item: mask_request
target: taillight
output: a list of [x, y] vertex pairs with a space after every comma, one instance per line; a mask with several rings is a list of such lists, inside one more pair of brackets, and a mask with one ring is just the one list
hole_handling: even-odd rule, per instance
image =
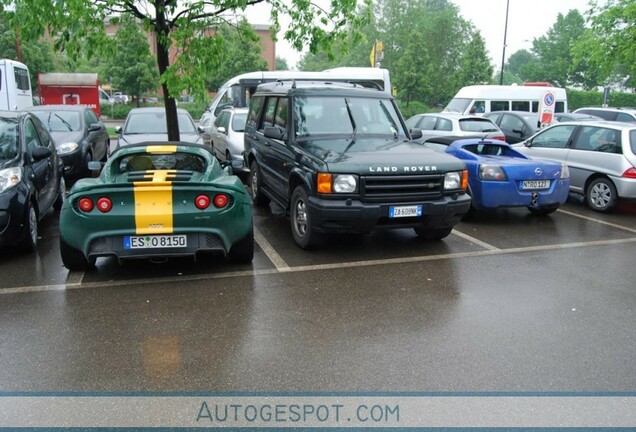
[[229, 201], [228, 196], [224, 194], [219, 194], [214, 197], [214, 203], [215, 207], [220, 208], [222, 208], [226, 207]]
[[85, 212], [91, 212], [94, 207], [93, 201], [89, 198], [84, 197], [79, 200], [78, 205], [80, 209], [81, 210]]
[[503, 136], [497, 136], [493, 137], [493, 139], [498, 140], [504, 141], [504, 142], [506, 141], [506, 137], [502, 135]]
[[205, 195], [200, 195], [195, 198], [195, 205], [198, 209], [203, 210], [207, 208], [210, 204], [210, 198]]
[[633, 167], [628, 169], [622, 174], [622, 177], [627, 178], [631, 178], [636, 179], [636, 168]]
[[103, 197], [97, 200], [97, 209], [103, 213], [108, 213], [112, 208], [112, 202], [109, 198], [105, 197]]

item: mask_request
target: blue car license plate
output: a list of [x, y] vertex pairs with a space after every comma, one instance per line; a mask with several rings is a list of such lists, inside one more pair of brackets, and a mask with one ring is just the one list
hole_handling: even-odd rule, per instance
[[125, 249], [139, 249], [162, 248], [187, 247], [187, 235], [148, 235], [146, 236], [125, 236], [123, 240]]
[[422, 205], [416, 205], [412, 206], [389, 206], [389, 218], [410, 217], [422, 217]]
[[532, 181], [523, 181], [522, 185], [522, 189], [526, 190], [527, 189], [548, 189], [550, 186], [550, 180], [534, 180]]

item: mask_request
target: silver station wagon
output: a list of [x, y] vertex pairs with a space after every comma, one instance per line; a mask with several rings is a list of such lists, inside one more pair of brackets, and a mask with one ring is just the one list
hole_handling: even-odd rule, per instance
[[539, 158], [565, 162], [570, 170], [570, 191], [584, 195], [587, 203], [593, 210], [604, 212], [612, 211], [617, 205], [619, 199], [636, 199], [636, 124], [630, 123], [603, 121], [574, 121], [576, 122], [558, 123], [539, 132], [515, 148], [531, 158]]

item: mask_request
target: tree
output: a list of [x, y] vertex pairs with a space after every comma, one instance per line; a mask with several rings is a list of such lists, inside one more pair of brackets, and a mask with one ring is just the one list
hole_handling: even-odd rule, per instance
[[[55, 36], [57, 46], [64, 49], [71, 57], [76, 57], [83, 49], [90, 53], [109, 43], [104, 24], [108, 19], [116, 23], [124, 16], [132, 16], [141, 22], [144, 29], [152, 33], [156, 44], [157, 61], [166, 112], [168, 135], [169, 140], [179, 140], [179, 133], [175, 97], [186, 89], [201, 99], [205, 97], [205, 77], [219, 66], [219, 54], [223, 49], [221, 38], [214, 34], [214, 29], [256, 4], [270, 5], [273, 31], [279, 30], [279, 17], [287, 14], [293, 23], [284, 33], [284, 37], [299, 51], [306, 46], [313, 52], [320, 46], [327, 46], [343, 36], [347, 24], [360, 25], [359, 17], [355, 14], [356, 0], [332, 0], [328, 11], [307, 0], [149, 0], [142, 3], [126, 0], [86, 0], [82, 1], [18, 0], [0, 0], [0, 5], [14, 5], [16, 12], [16, 22], [31, 40], [36, 40], [47, 32]], [[170, 59], [171, 48], [180, 55], [174, 60]]]
[[[62, 70], [64, 62], [62, 57], [55, 53], [50, 42], [46, 41], [36, 44], [21, 44], [22, 57], [20, 61], [28, 66], [30, 73], [31, 88], [37, 89], [37, 77], [38, 73], [43, 73]], [[0, 51], [2, 57], [11, 59], [18, 60], [17, 45], [17, 37], [19, 34], [19, 30], [11, 24], [12, 20], [12, 13], [0, 13]]]
[[463, 51], [460, 61], [460, 67], [458, 73], [458, 77], [459, 81], [463, 86], [477, 84], [487, 84], [492, 81], [494, 69], [486, 52], [485, 42], [480, 33], [476, 31], [472, 35], [471, 39]]
[[591, 28], [573, 49], [575, 60], [579, 62], [584, 61], [597, 68], [598, 84], [604, 83], [608, 84], [612, 81], [620, 81], [622, 85], [628, 88], [636, 89], [636, 3], [632, 0], [609, 0], [601, 5], [594, 1], [587, 17]]
[[282, 57], [276, 56], [276, 60], [275, 67], [276, 70], [288, 70], [290, 69], [286, 59]]
[[146, 36], [141, 32], [134, 18], [127, 16], [121, 20], [121, 24], [115, 35], [113, 42], [115, 50], [107, 58], [104, 71], [107, 77], [112, 78], [111, 86], [137, 97], [137, 106], [139, 106], [142, 93], [158, 89], [158, 75], [154, 60], [150, 53], [149, 47]]
[[509, 57], [504, 69], [504, 73], [508, 72], [517, 77], [519, 81], [529, 81], [523, 72], [523, 68], [527, 68], [528, 66], [537, 62], [538, 61], [535, 55], [534, 55], [528, 50], [523, 49], [515, 52]]
[[585, 81], [584, 77], [579, 74], [574, 73], [573, 65], [574, 63], [571, 49], [585, 34], [585, 21], [579, 11], [574, 9], [569, 11], [567, 15], [558, 14], [556, 23], [548, 30], [546, 35], [533, 40], [533, 52], [539, 58], [538, 66], [532, 68], [532, 80], [541, 81], [549, 81], [560, 87], [565, 87], [572, 84], [582, 85]]
[[268, 66], [267, 62], [261, 57], [261, 48], [258, 38], [247, 21], [243, 18], [236, 27], [227, 24], [223, 24], [218, 28], [217, 33], [218, 41], [221, 45], [217, 55], [218, 66], [208, 74], [206, 84], [207, 89], [215, 91], [224, 83], [233, 76], [252, 71], [267, 70]]

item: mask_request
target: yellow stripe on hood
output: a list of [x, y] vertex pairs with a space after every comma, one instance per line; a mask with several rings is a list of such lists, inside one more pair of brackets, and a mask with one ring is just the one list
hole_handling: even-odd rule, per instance
[[153, 171], [148, 171], [148, 181], [134, 182], [135, 216], [136, 234], [140, 235], [147, 234], [168, 234], [174, 232], [173, 220], [172, 182], [166, 181], [166, 177], [174, 171], [162, 170], [157, 170]]
[[146, 147], [146, 152], [152, 154], [165, 154], [176, 153], [177, 149], [177, 145], [152, 145]]

